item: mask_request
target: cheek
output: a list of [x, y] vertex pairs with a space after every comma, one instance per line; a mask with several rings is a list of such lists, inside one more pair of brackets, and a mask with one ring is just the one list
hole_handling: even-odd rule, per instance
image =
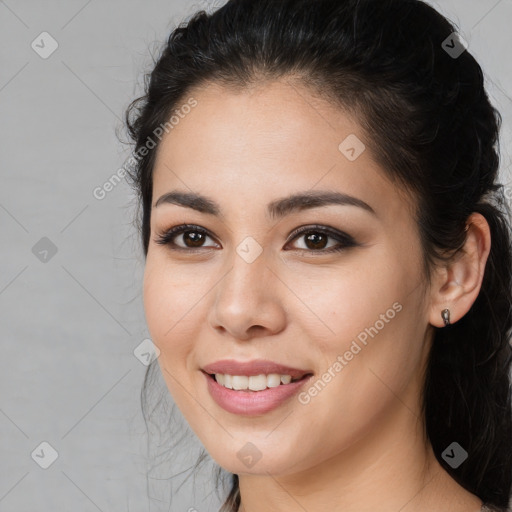
[[177, 362], [181, 362], [179, 357], [171, 358], [166, 357], [171, 352], [175, 355], [181, 354], [187, 347], [186, 341], [191, 339], [184, 332], [189, 325], [194, 324], [193, 320], [198, 308], [193, 306], [199, 301], [201, 290], [194, 286], [190, 286], [182, 276], [163, 262], [154, 258], [148, 259], [145, 268], [143, 286], [143, 299], [146, 322], [153, 342], [161, 352], [160, 360], [164, 359], [167, 367], [170, 362], [175, 366]]
[[[355, 418], [370, 406], [374, 408], [391, 393], [385, 383], [393, 389], [400, 388], [414, 370], [422, 353], [422, 327], [418, 319], [424, 306], [423, 297], [416, 266], [412, 261], [400, 261], [397, 255], [379, 254], [378, 258], [373, 253], [372, 261], [362, 262], [331, 273], [330, 278], [315, 276], [312, 281], [317, 284], [309, 286], [304, 281], [296, 289], [298, 296], [308, 298], [304, 301], [310, 310], [315, 312], [317, 318], [309, 312], [307, 317], [312, 321], [302, 321], [302, 330], [307, 332], [305, 339], [309, 346], [305, 352], [315, 354], [315, 359], [319, 362], [320, 377], [333, 394], [321, 392], [323, 398], [316, 399], [315, 389], [309, 396], [304, 396], [304, 403], [310, 399], [318, 404], [340, 399], [350, 410], [350, 417]], [[321, 382], [318, 387], [324, 389]]]
[[168, 318], [170, 298], [163, 292], [166, 288], [164, 283], [162, 283], [162, 276], [159, 270], [159, 265], [155, 264], [152, 259], [148, 258], [145, 267], [143, 285], [143, 301], [146, 320], [147, 325], [154, 343], [161, 349], [159, 345], [165, 331], [165, 325], [168, 325]]
[[[340, 265], [331, 269], [321, 268], [311, 268], [307, 274], [302, 269], [289, 266], [283, 280], [288, 283], [292, 283], [295, 297], [291, 297], [291, 304], [295, 310], [294, 319], [302, 323], [302, 328], [308, 330], [308, 339], [314, 341], [317, 348], [332, 358], [332, 352], [341, 353], [348, 349], [351, 341], [360, 333], [363, 342], [365, 329], [371, 328], [376, 323], [379, 330], [396, 316], [396, 311], [392, 305], [406, 296], [412, 282], [408, 277], [414, 273], [407, 268], [406, 262], [400, 262], [396, 255], [386, 254], [385, 247], [381, 246], [372, 251], [354, 253], [353, 257], [347, 257]], [[382, 320], [380, 315], [386, 315]]]
[[[342, 288], [331, 285], [337, 293], [337, 305], [333, 305], [329, 325], [336, 334], [324, 338], [320, 347], [325, 373], [319, 376], [330, 390], [317, 399], [318, 408], [339, 411], [339, 420], [371, 417], [371, 410], [377, 411], [403, 389], [419, 367], [424, 347], [423, 341], [424, 327], [418, 320], [419, 313], [424, 306], [421, 286], [411, 287], [405, 282], [392, 279], [393, 272], [389, 272], [390, 279], [382, 280], [371, 287], [353, 283], [354, 296], [347, 296], [347, 281]], [[340, 403], [341, 408], [328, 407], [328, 402]]]
[[190, 416], [191, 401], [184, 389], [188, 390], [192, 388], [191, 376], [187, 364], [193, 345], [192, 340], [198, 336], [190, 330], [190, 326], [196, 324], [193, 320], [193, 315], [197, 313], [193, 306], [198, 300], [194, 295], [194, 287], [179, 285], [179, 279], [172, 278], [175, 274], [165, 265], [158, 264], [153, 260], [147, 260], [144, 276], [143, 293], [143, 298], [146, 322], [152, 341], [160, 351], [158, 362], [162, 376], [173, 399], [185, 416]]

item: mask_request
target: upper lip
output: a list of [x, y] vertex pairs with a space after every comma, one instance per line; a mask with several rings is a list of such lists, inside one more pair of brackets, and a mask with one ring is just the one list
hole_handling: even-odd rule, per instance
[[272, 374], [289, 375], [295, 379], [302, 378], [304, 375], [313, 373], [309, 370], [305, 370], [294, 368], [267, 360], [259, 359], [246, 362], [241, 362], [234, 360], [225, 359], [214, 362], [203, 367], [202, 370], [209, 374], [216, 374], [214, 373], [243, 376], [254, 376], [262, 374]]

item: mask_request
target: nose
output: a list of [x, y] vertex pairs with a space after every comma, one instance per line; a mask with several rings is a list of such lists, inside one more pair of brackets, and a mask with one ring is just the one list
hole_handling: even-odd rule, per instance
[[246, 341], [256, 337], [276, 334], [285, 328], [286, 322], [286, 309], [284, 304], [286, 287], [282, 283], [274, 270], [269, 267], [263, 255], [259, 255], [254, 261], [246, 260], [237, 253], [232, 260], [232, 266], [224, 274], [213, 291], [214, 297], [213, 303], [208, 316], [209, 325], [216, 330], [237, 340]]

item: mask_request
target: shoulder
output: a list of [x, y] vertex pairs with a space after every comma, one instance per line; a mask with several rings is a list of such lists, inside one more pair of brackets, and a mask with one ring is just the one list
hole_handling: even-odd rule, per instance
[[480, 512], [512, 512], [512, 509], [508, 508], [503, 508], [497, 507], [493, 505], [484, 503], [482, 507]]

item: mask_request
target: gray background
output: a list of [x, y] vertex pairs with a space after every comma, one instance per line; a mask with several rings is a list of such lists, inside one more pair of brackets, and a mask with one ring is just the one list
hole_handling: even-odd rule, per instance
[[[133, 354], [137, 346], [149, 336], [144, 319], [141, 293], [143, 258], [137, 234], [132, 224], [135, 203], [130, 187], [123, 181], [99, 201], [92, 192], [115, 174], [129, 156], [129, 150], [116, 137], [127, 104], [142, 92], [142, 74], [151, 68], [151, 50], [155, 51], [174, 26], [198, 9], [223, 4], [219, 2], [84, 0], [38, 2], [9, 0], [0, 2], [0, 128], [1, 154], [0, 223], [1, 228], [0, 315], [0, 512], [56, 511], [71, 510], [75, 512], [186, 510], [193, 506], [199, 512], [218, 510], [219, 502], [212, 490], [210, 466], [198, 476], [195, 487], [183, 486], [170, 507], [168, 479], [146, 476], [148, 464], [145, 458], [146, 435], [138, 398], [146, 366]], [[482, 64], [492, 100], [504, 117], [502, 136], [502, 179], [511, 198], [512, 87], [511, 38], [512, 0], [453, 0], [431, 3], [457, 24], [471, 51]], [[44, 60], [30, 45], [42, 32], [47, 32], [59, 43], [56, 51]], [[192, 436], [187, 454], [175, 458], [175, 474], [193, 463], [200, 446]], [[39, 466], [51, 458], [51, 449], [40, 443], [47, 441], [59, 456], [46, 470]], [[172, 480], [181, 483], [184, 475]]]

